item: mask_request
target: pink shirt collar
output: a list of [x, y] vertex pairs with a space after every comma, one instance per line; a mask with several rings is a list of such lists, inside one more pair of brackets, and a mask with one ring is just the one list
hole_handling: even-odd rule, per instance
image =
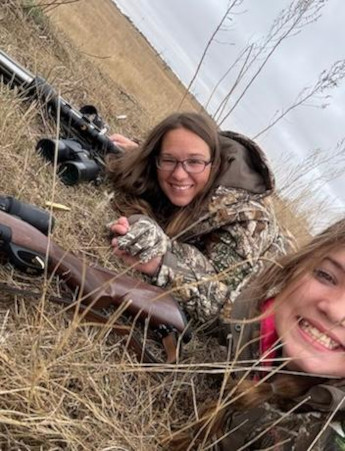
[[[275, 327], [275, 322], [274, 313], [272, 312], [264, 317], [261, 321], [260, 326], [260, 356], [263, 356], [265, 353], [265, 360], [261, 361], [263, 366], [272, 366], [273, 362], [271, 360], [277, 358], [278, 352], [276, 349], [268, 352], [271, 348], [276, 347], [278, 339]], [[275, 298], [269, 298], [262, 304], [261, 309], [261, 314], [273, 309], [272, 308]]]

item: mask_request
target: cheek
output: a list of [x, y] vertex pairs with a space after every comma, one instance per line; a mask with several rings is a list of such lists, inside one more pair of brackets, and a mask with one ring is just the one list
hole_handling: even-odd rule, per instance
[[159, 171], [157, 171], [157, 177], [158, 185], [159, 185], [161, 189], [163, 184], [165, 180], [165, 178], [164, 173], [163, 173]]
[[298, 313], [293, 302], [288, 303], [284, 302], [280, 304], [278, 302], [275, 308], [275, 326], [277, 333], [280, 338], [286, 334], [290, 330], [295, 326]]
[[199, 175], [196, 181], [197, 181], [197, 185], [199, 186], [199, 190], [200, 189], [204, 188], [207, 184], [210, 178], [210, 175], [211, 173], [209, 168], [207, 168], [203, 173], [199, 174]]

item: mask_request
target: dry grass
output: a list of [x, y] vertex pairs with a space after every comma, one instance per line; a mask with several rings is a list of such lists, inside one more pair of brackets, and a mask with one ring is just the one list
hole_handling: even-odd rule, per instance
[[[143, 36], [136, 32], [126, 17], [119, 12], [111, 0], [82, 0], [73, 4], [66, 4], [49, 12], [50, 18], [68, 37], [85, 56], [108, 74], [126, 93], [130, 98], [139, 102], [146, 110], [149, 122], [152, 118], [151, 126], [158, 120], [176, 110], [184, 93], [184, 87], [148, 43]], [[183, 105], [186, 110], [200, 110], [200, 105], [190, 96]]]
[[[213, 340], [200, 341], [196, 339], [185, 348], [183, 362], [189, 366], [178, 373], [163, 367], [155, 374], [137, 363], [137, 359], [124, 340], [111, 332], [110, 328], [101, 328], [81, 323], [45, 299], [37, 300], [28, 297], [2, 293], [0, 308], [0, 450], [145, 450], [160, 449], [160, 438], [178, 425], [185, 423], [197, 404], [201, 403], [213, 389], [206, 371], [198, 373], [192, 370], [194, 363], [219, 361], [219, 353]], [[72, 208], [69, 212], [53, 211], [56, 222], [53, 237], [63, 248], [82, 253], [90, 263], [95, 261], [113, 270], [120, 267], [110, 253], [104, 225], [114, 218], [115, 213], [109, 209], [109, 187], [88, 185], [67, 187], [53, 177], [52, 167], [44, 163], [35, 150], [36, 143], [43, 136], [56, 133], [54, 125], [47, 122], [35, 104], [19, 99], [17, 93], [0, 84], [0, 120], [2, 173], [0, 193], [43, 207], [46, 201], [54, 201]], [[151, 115], [128, 93], [82, 54], [35, 9], [30, 17], [22, 8], [23, 1], [12, 0], [2, 3], [0, 11], [0, 47], [11, 56], [34, 73], [43, 74], [75, 107], [84, 103], [94, 103], [109, 121], [112, 130], [141, 137], [156, 117]], [[21, 274], [8, 264], [0, 266], [0, 280], [30, 290], [41, 291], [45, 280]], [[48, 293], [60, 294], [60, 288], [54, 280], [49, 283]], [[128, 120], [124, 122], [116, 121], [117, 114], [127, 114]]]
[[[110, 329], [83, 324], [45, 299], [38, 300], [2, 293], [0, 297], [0, 450], [148, 450], [161, 449], [160, 440], [198, 414], [198, 406], [208, 398], [215, 398], [222, 376], [214, 377], [213, 373], [224, 372], [223, 363], [216, 364], [224, 357], [215, 340], [195, 338], [184, 350], [182, 366], [173, 368], [163, 366], [154, 371], [139, 364], [124, 340], [112, 333]], [[75, 106], [93, 102], [110, 124], [112, 130], [140, 138], [158, 118], [172, 111], [183, 92], [182, 87], [141, 37], [134, 33], [127, 20], [123, 18], [109, 0], [86, 0], [59, 7], [51, 12], [52, 24], [35, 8], [30, 11], [21, 6], [34, 4], [31, 0], [4, 0], [0, 7], [0, 47], [32, 72], [42, 74]], [[72, 208], [69, 212], [53, 211], [56, 221], [53, 239], [65, 249], [83, 253], [87, 260], [115, 270], [120, 267], [110, 252], [104, 226], [116, 215], [109, 207], [109, 187], [88, 185], [66, 187], [53, 177], [52, 167], [44, 163], [35, 151], [36, 141], [48, 134], [55, 134], [56, 130], [37, 109], [37, 105], [20, 99], [17, 94], [0, 84], [0, 147], [2, 167], [0, 192], [44, 208], [46, 201], [54, 201]], [[23, 288], [41, 290], [45, 280], [22, 275], [7, 264], [0, 267], [0, 279]], [[101, 38], [107, 45], [100, 50], [98, 38], [85, 39], [91, 29], [95, 30], [101, 21], [103, 34], [113, 32], [113, 36]], [[48, 288], [48, 293], [59, 294], [60, 289], [54, 279]], [[120, 114], [128, 115], [126, 122], [115, 119]], [[63, 24], [68, 36], [54, 26]], [[208, 370], [196, 366], [210, 361]], [[194, 100], [188, 107], [198, 108]], [[91, 56], [96, 54], [107, 58], [102, 59]]]

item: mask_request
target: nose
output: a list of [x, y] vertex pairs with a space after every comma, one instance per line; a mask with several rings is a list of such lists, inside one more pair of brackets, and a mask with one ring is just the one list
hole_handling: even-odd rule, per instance
[[186, 172], [183, 166], [182, 162], [177, 162], [175, 169], [172, 171], [171, 176], [172, 176], [177, 179], [181, 179], [185, 178], [189, 176], [188, 172]]
[[318, 307], [322, 314], [326, 316], [329, 321], [334, 325], [338, 325], [339, 324], [345, 326], [345, 290], [341, 290], [343, 291], [337, 293], [337, 295], [333, 297], [329, 297], [320, 301]]

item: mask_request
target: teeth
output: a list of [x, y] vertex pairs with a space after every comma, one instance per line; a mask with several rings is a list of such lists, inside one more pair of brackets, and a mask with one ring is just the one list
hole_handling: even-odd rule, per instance
[[334, 350], [340, 348], [340, 347], [339, 343], [338, 343], [329, 336], [315, 327], [313, 326], [307, 321], [305, 319], [301, 319], [299, 323], [301, 329], [305, 332], [312, 338], [323, 346], [330, 350]]
[[177, 190], [181, 190], [182, 191], [186, 190], [190, 188], [190, 185], [185, 186], [175, 185], [171, 185], [173, 189]]

